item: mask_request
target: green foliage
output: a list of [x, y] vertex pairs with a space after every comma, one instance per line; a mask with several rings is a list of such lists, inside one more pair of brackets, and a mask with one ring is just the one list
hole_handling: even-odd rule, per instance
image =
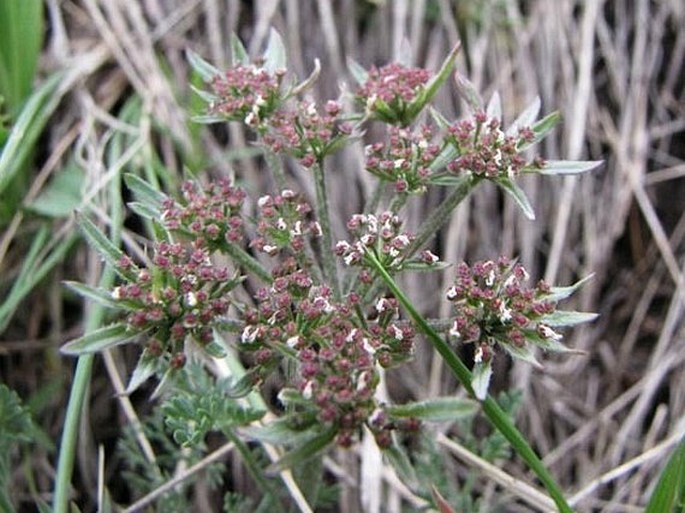
[[18, 395], [4, 384], [0, 384], [0, 512], [9, 513], [15, 511], [10, 499], [10, 475], [13, 468], [11, 462], [12, 458], [18, 448], [27, 444], [43, 439], [43, 435], [33, 421], [28, 409], [22, 403]]
[[[454, 510], [461, 513], [477, 513], [482, 510], [480, 500], [472, 493], [478, 478], [478, 473], [472, 471], [467, 474], [461, 483], [456, 484], [452, 477], [454, 473], [451, 468], [451, 461], [448, 453], [441, 449], [430, 435], [427, 434], [421, 437], [418, 449], [411, 454], [414, 471], [417, 481], [418, 494], [427, 500], [435, 501], [435, 494], [431, 492], [435, 489]], [[511, 457], [511, 447], [501, 432], [494, 430], [485, 437], [476, 434], [476, 426], [480, 416], [463, 416], [456, 420], [456, 431], [461, 445], [490, 463]], [[499, 394], [498, 403], [507, 417], [513, 421], [522, 400], [522, 394], [516, 391]]]
[[231, 431], [237, 427], [246, 425], [261, 418], [265, 412], [248, 406], [243, 406], [226, 395], [226, 388], [230, 388], [233, 383], [229, 380], [216, 380], [207, 374], [200, 365], [188, 365], [184, 372], [180, 373], [175, 383], [174, 394], [163, 402], [161, 407], [167, 429], [171, 432], [174, 440], [183, 447], [196, 446], [202, 443], [207, 433], [211, 431]]
[[[160, 409], [156, 409], [151, 416], [143, 422], [142, 430], [155, 449], [155, 463], [149, 462], [138, 445], [136, 431], [129, 425], [120, 440], [117, 449], [117, 456], [123, 468], [120, 474], [134, 496], [142, 496], [152, 491], [168, 481], [177, 469], [179, 464], [194, 465], [203, 455], [203, 447], [189, 447], [182, 451], [166, 428]], [[197, 479], [206, 479], [213, 488], [219, 484], [224, 467], [219, 462], [206, 467], [205, 472], [194, 475], [169, 491], [157, 500], [157, 511], [184, 513], [191, 510], [191, 505], [186, 492]]]
[[646, 508], [644, 513], [681, 513], [685, 512], [685, 438], [679, 444], [672, 454], [663, 470]]
[[5, 0], [0, 3], [0, 96], [4, 97], [12, 114], [16, 112], [30, 92], [42, 45], [44, 33], [43, 13], [44, 3], [39, 1], [13, 0]]
[[73, 213], [79, 206], [81, 202], [85, 183], [85, 173], [79, 166], [72, 162], [60, 170], [56, 174], [46, 188], [26, 207], [31, 211], [44, 216], [52, 218], [60, 218], [67, 217]]

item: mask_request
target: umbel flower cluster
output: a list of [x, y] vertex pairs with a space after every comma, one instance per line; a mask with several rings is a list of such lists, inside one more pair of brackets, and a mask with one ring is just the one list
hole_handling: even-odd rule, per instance
[[125, 255], [119, 262], [119, 270], [132, 276], [132, 280], [113, 289], [110, 298], [128, 313], [125, 318], [126, 330], [131, 334], [145, 334], [147, 352], [152, 357], [168, 359], [172, 368], [182, 368], [186, 360], [186, 342], [192, 341], [204, 348], [212, 348], [213, 330], [221, 325], [230, 305], [229, 293], [240, 282], [228, 268], [214, 265], [211, 260], [208, 248], [201, 239], [196, 239], [189, 247], [179, 243], [161, 242], [154, 247], [151, 267], [141, 269], [134, 265], [130, 258]]
[[256, 228], [258, 237], [253, 238], [250, 245], [259, 251], [272, 256], [278, 253], [284, 248], [288, 248], [301, 260], [306, 244], [306, 239], [321, 237], [321, 228], [319, 223], [311, 218], [311, 206], [292, 190], [286, 189], [279, 194], [262, 196], [258, 201], [259, 215]]
[[388, 143], [381, 142], [367, 146], [365, 167], [367, 171], [383, 180], [393, 182], [396, 193], [420, 193], [426, 191], [431, 172], [430, 167], [440, 153], [440, 146], [434, 142], [435, 132], [428, 124], [415, 131], [394, 126], [389, 128]]
[[550, 286], [541, 280], [533, 287], [528, 286], [529, 275], [522, 265], [501, 256], [496, 262], [491, 260], [477, 262], [470, 266], [465, 263], [458, 264], [455, 282], [446, 293], [446, 298], [453, 303], [455, 314], [449, 329], [449, 336], [455, 342], [475, 344], [474, 390], [478, 398], [483, 398], [486, 393], [496, 347], [500, 347], [516, 358], [522, 359], [539, 366], [531, 348], [535, 346], [554, 351], [568, 351], [561, 343], [562, 335], [552, 327], [566, 324], [563, 313], [557, 312], [555, 297]]
[[512, 133], [501, 131], [501, 121], [497, 118], [487, 116], [485, 112], [477, 111], [472, 118], [462, 120], [454, 123], [447, 128], [447, 139], [454, 147], [458, 156], [447, 165], [448, 170], [454, 173], [471, 173], [476, 176], [493, 179], [502, 177], [512, 179], [518, 177], [523, 169], [530, 171], [541, 170], [544, 166], [544, 162], [537, 157], [529, 162], [520, 154], [521, 148], [530, 144], [534, 139], [535, 135], [532, 129], [526, 126], [517, 129]]
[[[503, 129], [496, 101], [484, 108], [474, 91], [466, 93], [473, 115], [451, 123], [432, 110], [432, 124], [414, 124], [452, 72], [458, 48], [453, 49], [436, 73], [395, 63], [366, 71], [356, 64], [350, 70], [360, 84], [353, 97], [360, 112], [344, 112], [342, 101], [317, 102], [301, 96], [317, 77], [318, 65], [311, 77], [298, 85], [288, 85], [282, 42], [272, 34], [265, 57], [253, 64], [238, 41], [232, 43], [234, 65], [223, 73], [193, 55], [190, 61], [211, 90], [197, 92], [209, 104], [201, 122], [238, 121], [255, 135], [254, 143], [264, 150], [269, 167], [280, 157], [295, 158], [293, 164], [312, 170], [316, 203], [306, 201], [280, 166], [273, 165], [274, 182], [292, 187], [256, 198], [256, 212], [246, 212], [246, 192], [224, 178], [203, 185], [189, 180], [182, 185], [179, 199], [169, 198], [135, 176], [127, 183], [139, 200], [135, 211], [149, 219], [153, 238], [147, 267], [121, 252], [89, 220], [81, 220], [84, 233], [122, 280], [112, 291], [71, 284], [75, 290], [121, 312], [123, 320], [67, 344], [65, 353], [95, 352], [134, 339], [145, 348], [135, 375], [183, 373], [185, 361], [195, 356], [224, 358], [227, 344], [234, 347], [252, 392], [276, 374], [282, 384], [278, 413], [294, 427], [312, 434], [290, 454], [321, 448], [334, 441], [347, 448], [368, 428], [383, 449], [393, 444], [393, 431], [417, 428], [416, 412], [424, 419], [443, 419], [451, 400], [423, 403], [417, 408], [383, 404], [376, 393], [384, 369], [401, 365], [413, 356], [415, 335], [419, 330], [439, 349], [445, 342], [416, 311], [394, 281], [394, 275], [411, 270], [432, 271], [445, 268], [439, 257], [421, 245], [435, 234], [457, 204], [481, 182], [494, 182], [532, 217], [532, 207], [514, 180], [522, 173], [570, 173], [590, 170], [596, 163], [547, 162], [524, 158], [521, 153], [550, 130], [557, 118], [554, 114], [535, 122], [540, 104], [532, 103], [509, 130]], [[564, 351], [557, 328], [591, 320], [592, 314], [558, 311], [555, 304], [577, 288], [556, 289], [541, 282], [531, 289], [524, 267], [505, 258], [457, 267], [456, 283], [446, 292], [455, 309], [444, 337], [454, 343], [475, 345], [475, 359], [470, 391], [479, 401], [486, 397], [496, 348], [536, 364], [533, 348]], [[367, 146], [364, 169], [379, 179], [377, 200], [368, 211], [353, 214], [346, 226], [351, 237], [334, 244], [324, 176], [326, 157], [364, 133], [364, 123], [371, 119], [388, 124], [386, 141]], [[445, 202], [413, 234], [402, 228], [402, 209], [411, 193], [421, 193], [432, 187], [445, 187]], [[467, 388], [469, 378], [452, 369]]]
[[260, 382], [275, 372], [284, 356], [297, 361], [297, 371], [290, 388], [281, 393], [282, 402], [296, 411], [298, 424], [315, 422], [334, 433], [338, 445], [348, 446], [354, 441], [362, 425], [367, 425], [380, 439], [387, 440], [387, 433], [398, 426], [386, 414], [382, 423], [378, 411], [382, 407], [375, 398], [375, 390], [378, 383], [378, 366], [389, 367], [405, 361], [412, 356], [414, 331], [410, 324], [398, 320], [398, 302], [392, 298], [380, 298], [375, 305], [373, 320], [361, 320], [357, 311], [360, 299], [356, 293], [351, 293], [341, 302], [333, 301], [329, 287], [316, 284], [317, 280], [305, 269], [301, 268], [292, 256], [273, 271], [273, 281], [270, 286], [260, 288], [256, 293], [257, 305], [244, 311], [245, 324], [240, 336], [240, 349], [254, 354], [253, 381]]
[[210, 84], [216, 98], [211, 104], [209, 110], [211, 114], [223, 116], [227, 120], [243, 122], [253, 128], [260, 128], [265, 126], [271, 114], [278, 106], [281, 100], [280, 88], [285, 69], [271, 73], [264, 68], [251, 64], [238, 64], [219, 75], [215, 75]]
[[[386, 211], [377, 216], [372, 214], [354, 214], [347, 224], [348, 231], [354, 236], [352, 243], [344, 240], [338, 242], [335, 247], [336, 254], [342, 258], [346, 266], [359, 266], [369, 268], [368, 264], [365, 260], [365, 256], [370, 253], [379, 260], [385, 269], [392, 273], [397, 272], [408, 266], [415, 269], [430, 267], [438, 268], [439, 258], [428, 250], [423, 250], [417, 258], [412, 258], [411, 246], [414, 236], [408, 232], [401, 231], [402, 220], [390, 211]], [[361, 275], [368, 276], [368, 272]]]

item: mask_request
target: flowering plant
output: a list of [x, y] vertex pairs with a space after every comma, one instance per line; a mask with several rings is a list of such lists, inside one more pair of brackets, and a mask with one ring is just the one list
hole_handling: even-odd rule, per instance
[[[550, 475], [487, 390], [497, 349], [539, 366], [534, 349], [568, 352], [559, 329], [594, 319], [594, 314], [557, 310], [557, 302], [571, 295], [584, 281], [562, 289], [540, 282], [530, 289], [524, 266], [506, 257], [456, 266], [454, 285], [443, 293], [452, 306], [452, 316], [441, 323], [429, 322], [398, 285], [396, 277], [407, 272], [448, 269], [428, 243], [458, 204], [481, 183], [492, 182], [512, 197], [529, 218], [534, 210], [516, 180], [522, 174], [580, 173], [594, 168], [598, 162], [547, 161], [527, 155], [529, 148], [549, 132], [559, 117], [554, 113], [538, 121], [539, 101], [533, 102], [509, 128], [503, 129], [497, 95], [485, 106], [465, 79], [458, 74], [455, 81], [472, 109], [466, 118], [449, 122], [429, 104], [453, 71], [458, 48], [453, 49], [436, 73], [395, 63], [365, 72], [357, 63], [350, 66], [360, 84], [351, 101], [363, 112], [349, 112], [343, 99], [318, 103], [302, 96], [318, 75], [318, 64], [312, 76], [298, 85], [288, 85], [285, 51], [278, 35], [273, 32], [264, 57], [252, 63], [238, 40], [233, 41], [233, 67], [222, 73], [193, 53], [188, 59], [210, 90], [197, 92], [208, 103], [198, 122], [240, 122], [255, 135], [254, 143], [272, 158], [292, 158], [310, 175], [315, 193], [314, 202], [293, 187], [283, 187], [252, 201], [246, 191], [231, 180], [185, 182], [178, 199], [161, 193], [131, 174], [126, 183], [139, 200], [131, 207], [153, 225], [153, 239], [147, 259], [135, 259], [121, 251], [86, 217], [80, 218], [83, 232], [121, 279], [111, 291], [70, 283], [76, 291], [121, 313], [121, 320], [68, 343], [62, 350], [69, 355], [99, 351], [128, 342], [139, 343], [143, 350], [128, 387], [129, 393], [154, 375], [171, 388], [195, 362], [234, 380], [226, 395], [227, 403], [248, 397], [260, 407], [244, 415], [244, 430], [229, 435], [283, 446], [273, 468], [283, 471], [316, 456], [333, 443], [348, 448], [370, 436], [400, 468], [404, 449], [398, 436], [419, 430], [422, 422], [450, 420], [482, 410], [540, 478], [561, 511], [571, 511]], [[391, 183], [389, 205], [353, 214], [346, 224], [350, 236], [336, 242], [331, 224], [325, 177], [327, 157], [364, 134], [364, 124], [373, 119], [388, 125], [386, 141], [369, 144], [364, 168], [378, 179], [379, 198]], [[385, 369], [401, 366], [414, 356], [418, 338], [430, 341], [465, 388], [468, 398], [442, 397], [415, 403], [393, 404], [382, 389]], [[438, 187], [445, 189], [445, 201], [413, 232], [403, 229], [402, 214], [408, 198]], [[263, 384], [276, 375], [280, 385], [272, 406], [262, 398]], [[471, 370], [457, 354], [464, 344], [475, 348]], [[289, 182], [279, 166], [273, 166], [276, 185]], [[416, 121], [429, 109], [433, 123]], [[200, 436], [178, 435], [186, 444]]]

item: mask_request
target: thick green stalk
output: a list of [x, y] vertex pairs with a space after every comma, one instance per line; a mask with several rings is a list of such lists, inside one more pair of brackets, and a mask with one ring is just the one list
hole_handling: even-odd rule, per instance
[[[77, 447], [77, 436], [81, 414], [89, 386], [94, 358], [94, 354], [86, 354], [79, 357], [77, 363], [68, 403], [61, 439], [55, 484], [53, 506], [53, 513], [69, 513], [69, 491]], [[99, 305], [93, 304], [86, 319], [85, 332], [87, 333], [100, 327], [104, 316], [104, 308]], [[115, 274], [108, 268], [103, 274], [99, 285], [104, 288], [111, 288]]]
[[[502, 433], [516, 451], [541, 481], [556, 504], [561, 513], [574, 513], [565, 499], [563, 493], [538, 456], [524, 437], [493, 398], [488, 395], [485, 400], [481, 402], [484, 413], [495, 428]], [[425, 319], [414, 307], [395, 282], [372, 253], [367, 253], [366, 258], [401, 304], [421, 331], [426, 334], [435, 348], [460, 382], [464, 386], [471, 397], [475, 397], [471, 383], [471, 372], [447, 343], [428, 323]]]
[[322, 233], [322, 242], [321, 253], [324, 275], [333, 292], [335, 300], [341, 300], [340, 287], [338, 280], [337, 269], [333, 249], [333, 245], [331, 227], [329, 212], [329, 206], [325, 181], [323, 162], [321, 161], [312, 166], [314, 177], [316, 193], [316, 206], [318, 221], [321, 227]]
[[[66, 513], [70, 512], [69, 503], [69, 493], [77, 447], [77, 438], [80, 419], [89, 386], [94, 358], [94, 354], [86, 354], [79, 357], [77, 363], [68, 403], [61, 439], [55, 483], [53, 505], [53, 513]], [[118, 244], [123, 223], [123, 210], [120, 200], [121, 194], [120, 181], [118, 177], [112, 181], [110, 192], [112, 199], [112, 228], [111, 239], [114, 244]], [[87, 313], [85, 324], [85, 332], [87, 333], [100, 327], [104, 319], [105, 308], [98, 304], [92, 304]], [[115, 276], [113, 269], [107, 267], [104, 271], [100, 281], [100, 287], [107, 289], [112, 288]]]

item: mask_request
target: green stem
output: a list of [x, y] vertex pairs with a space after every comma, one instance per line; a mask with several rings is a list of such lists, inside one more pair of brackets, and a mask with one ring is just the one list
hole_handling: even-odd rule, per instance
[[[541, 481], [556, 504], [561, 513], [574, 513], [565, 499], [562, 491], [528, 442], [493, 398], [489, 395], [481, 402], [484, 413], [495, 428], [502, 433], [516, 451]], [[471, 372], [459, 357], [414, 307], [392, 278], [373, 254], [367, 253], [365, 257], [405, 309], [421, 331], [426, 334], [435, 348], [461, 383], [466, 389], [470, 396], [476, 398], [471, 383]]]
[[450, 219], [450, 215], [459, 203], [464, 200], [480, 181], [478, 177], [465, 177], [458, 185], [454, 187], [450, 193], [437, 208], [433, 210], [428, 218], [420, 226], [417, 234], [408, 250], [407, 259], [411, 256], [424, 246], [424, 245], [440, 228], [445, 223]]
[[323, 166], [323, 162], [320, 161], [312, 167], [314, 177], [316, 193], [316, 207], [318, 220], [320, 224], [322, 232], [322, 243], [321, 252], [324, 276], [331, 287], [333, 292], [334, 298], [339, 301], [341, 298], [340, 287], [338, 281], [337, 269], [333, 249], [333, 245], [331, 227], [329, 212], [329, 206]]
[[279, 156], [267, 148], [265, 148], [265, 158], [267, 165], [271, 171], [276, 185], [276, 191], [283, 191], [286, 187], [286, 179], [282, 161]]
[[377, 180], [377, 183], [372, 195], [367, 202], [363, 212], [367, 213], [374, 214], [378, 208], [385, 189], [386, 183], [381, 180]]
[[[79, 357], [77, 363], [68, 403], [62, 434], [59, 452], [53, 502], [53, 513], [69, 513], [69, 493], [77, 447], [77, 438], [81, 416], [89, 386], [94, 358], [94, 354], [86, 354]], [[117, 244], [120, 239], [120, 232], [123, 221], [123, 214], [120, 202], [120, 182], [118, 178], [112, 181], [111, 193], [113, 197], [112, 218], [112, 231], [111, 238], [113, 243]], [[93, 304], [86, 317], [85, 328], [86, 334], [100, 327], [104, 319], [105, 308], [98, 304]], [[115, 275], [113, 269], [107, 267], [103, 273], [100, 282], [102, 288], [108, 289], [112, 287]]]
[[228, 255], [239, 264], [266, 283], [272, 283], [272, 275], [263, 267], [259, 261], [237, 245], [229, 243], [222, 248]]

